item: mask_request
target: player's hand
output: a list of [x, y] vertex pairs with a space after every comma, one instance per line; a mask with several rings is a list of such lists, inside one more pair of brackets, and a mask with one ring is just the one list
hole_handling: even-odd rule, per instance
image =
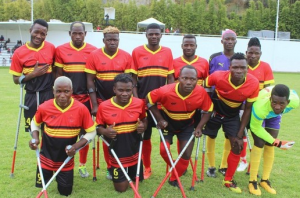
[[198, 128], [196, 128], [194, 132], [194, 136], [198, 138], [202, 136], [202, 129]]
[[29, 142], [29, 146], [32, 150], [36, 150], [37, 149], [40, 142], [39, 139], [31, 139]]
[[48, 71], [50, 65], [48, 64], [44, 65], [39, 67], [38, 64], [39, 62], [37, 61], [34, 67], [34, 71], [32, 73], [33, 76], [36, 77], [40, 76], [44, 74]]
[[157, 124], [157, 128], [160, 129], [164, 130], [168, 125], [168, 122], [162, 119], [163, 120], [160, 120]]
[[145, 131], [145, 127], [143, 122], [139, 120], [141, 119], [138, 118], [137, 125], [137, 130], [138, 134], [140, 134], [144, 132]]
[[97, 106], [93, 106], [91, 110], [91, 114], [94, 116], [96, 116], [98, 108]]
[[104, 135], [109, 138], [114, 139], [116, 137], [117, 133], [115, 129], [112, 127], [115, 127], [115, 123], [114, 121], [113, 125], [108, 126], [104, 132]]
[[65, 150], [67, 155], [71, 157], [75, 155], [76, 151], [76, 149], [74, 145], [72, 145], [70, 149], [69, 147], [71, 146], [69, 144], [68, 146], [66, 146]]
[[294, 144], [296, 142], [292, 141], [281, 141], [277, 139], [275, 139], [274, 143], [273, 141], [273, 146], [275, 146], [283, 150], [287, 150], [291, 148]]
[[243, 138], [241, 138], [235, 137], [234, 140], [233, 147], [238, 150], [238, 154], [239, 153], [243, 150]]

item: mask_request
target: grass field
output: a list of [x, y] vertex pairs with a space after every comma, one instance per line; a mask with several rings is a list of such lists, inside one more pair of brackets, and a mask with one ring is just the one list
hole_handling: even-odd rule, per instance
[[[28, 198], [35, 197], [40, 190], [34, 187], [35, 181], [36, 161], [35, 152], [30, 150], [28, 146], [28, 142], [30, 138], [29, 134], [24, 132], [24, 120], [22, 115], [21, 129], [19, 137], [14, 178], [10, 178], [13, 150], [18, 112], [19, 94], [19, 86], [13, 84], [12, 77], [8, 72], [8, 68], [0, 68], [0, 103], [1, 111], [0, 115], [1, 125], [1, 135], [2, 133], [0, 148], [1, 153], [0, 162], [0, 197], [7, 197]], [[277, 197], [288, 198], [300, 197], [299, 192], [299, 181], [300, 175], [299, 171], [300, 155], [300, 135], [298, 126], [300, 119], [300, 107], [283, 117], [279, 138], [283, 140], [296, 140], [295, 146], [290, 151], [283, 151], [279, 149], [275, 149], [275, 161], [270, 180], [273, 186], [277, 191]], [[124, 193], [119, 193], [115, 192], [111, 181], [105, 179], [105, 166], [101, 148], [100, 170], [97, 171], [97, 182], [92, 182], [92, 151], [90, 146], [89, 158], [87, 164], [90, 175], [88, 178], [82, 179], [77, 172], [78, 156], [75, 156], [76, 166], [73, 192], [70, 197], [75, 198], [88, 197], [118, 197], [122, 198], [133, 197], [133, 193], [131, 189]], [[195, 187], [196, 191], [190, 191], [188, 190], [191, 185], [191, 179], [192, 171], [189, 167], [187, 174], [181, 178], [186, 193], [188, 198], [197, 197], [251, 197], [248, 191], [248, 181], [249, 177], [244, 173], [236, 173], [235, 178], [239, 185], [243, 190], [242, 194], [235, 194], [222, 186], [222, 182], [223, 176], [220, 175], [216, 178], [205, 178], [203, 183], [196, 183]], [[159, 135], [154, 128], [152, 140], [153, 140], [152, 167], [153, 173], [150, 179], [146, 180], [140, 184], [139, 191], [142, 197], [151, 197], [165, 175], [165, 165], [159, 154]], [[275, 73], [275, 79], [276, 83], [283, 83], [294, 89], [300, 94], [300, 73]], [[180, 190], [171, 186], [166, 183], [156, 197], [171, 198], [181, 197]], [[223, 142], [222, 132], [217, 139], [216, 148], [216, 164], [220, 164]], [[53, 182], [48, 189], [48, 194], [50, 198], [61, 197], [58, 193], [56, 187], [56, 182]], [[266, 192], [262, 189], [262, 197], [274, 197]], [[198, 169], [198, 176], [200, 176], [201, 162], [201, 153], [200, 155]], [[176, 153], [174, 145], [172, 147], [172, 154]], [[205, 170], [206, 171], [208, 164], [206, 159]], [[259, 173], [261, 176], [262, 170], [261, 166]]]

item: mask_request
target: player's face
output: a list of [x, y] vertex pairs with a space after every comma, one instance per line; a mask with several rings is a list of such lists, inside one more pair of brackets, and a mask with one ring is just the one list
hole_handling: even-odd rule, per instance
[[31, 43], [32, 47], [37, 48], [41, 46], [45, 39], [47, 35], [47, 30], [48, 32], [47, 28], [39, 24], [34, 24], [30, 29], [31, 38], [30, 45]]
[[279, 114], [283, 112], [286, 107], [289, 103], [289, 100], [286, 99], [286, 97], [281, 97], [274, 95], [272, 95], [270, 99], [271, 101], [271, 106], [275, 114]]
[[247, 61], [249, 65], [257, 65], [259, 60], [260, 60], [261, 54], [262, 54], [261, 51], [260, 47], [256, 46], [252, 46], [248, 48], [246, 52]]
[[86, 31], [85, 33], [84, 29], [82, 25], [78, 26], [80, 25], [76, 26], [73, 26], [71, 31], [69, 31], [69, 34], [71, 37], [72, 42], [74, 46], [78, 48], [82, 47], [83, 43], [84, 45], [84, 40], [86, 35]]
[[236, 39], [236, 35], [232, 33], [226, 33], [227, 34], [224, 34], [222, 41], [221, 39], [221, 43], [222, 43], [225, 50], [234, 50], [235, 45], [237, 41]]
[[162, 37], [161, 30], [159, 29], [148, 29], [146, 32], [146, 36], [148, 40], [148, 44], [153, 46], [158, 45], [159, 45], [161, 37]]
[[53, 92], [55, 99], [56, 103], [59, 107], [63, 109], [67, 107], [68, 107], [71, 102], [71, 98], [73, 91], [71, 88], [71, 86], [66, 83], [61, 83], [57, 85], [56, 86], [53, 91]]
[[184, 93], [188, 94], [192, 92], [195, 87], [197, 83], [197, 74], [195, 70], [194, 69], [184, 68], [181, 72], [179, 78], [178, 78], [180, 85], [179, 83], [180, 88]]
[[183, 41], [182, 45], [181, 45], [183, 50], [183, 54], [188, 57], [191, 57], [195, 55], [195, 52], [197, 47], [196, 40], [193, 38], [185, 38]]
[[247, 66], [247, 61], [244, 59], [240, 60], [234, 59], [231, 62], [230, 69], [229, 67], [231, 74], [231, 78], [236, 81], [240, 81], [240, 80], [244, 79], [247, 73], [248, 65]]
[[107, 33], [104, 38], [103, 41], [105, 45], [105, 49], [108, 51], [113, 52], [117, 51], [117, 50], [119, 43], [119, 34], [115, 34]]
[[133, 88], [133, 84], [130, 82], [126, 83], [122, 82], [117, 82], [113, 88], [113, 90], [116, 96], [116, 100], [118, 104], [124, 105], [128, 104], [129, 101], [132, 95]]

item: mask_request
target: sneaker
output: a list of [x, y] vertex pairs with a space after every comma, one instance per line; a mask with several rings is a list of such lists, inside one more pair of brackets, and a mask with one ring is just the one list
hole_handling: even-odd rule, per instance
[[144, 173], [144, 179], [147, 179], [151, 176], [152, 172], [151, 168], [145, 168]]
[[79, 166], [78, 170], [81, 177], [84, 178], [88, 177], [89, 175], [89, 173], [88, 173], [85, 165], [81, 165], [83, 166]]
[[237, 188], [237, 183], [233, 180], [229, 181], [223, 180], [223, 185], [228, 188], [232, 191], [236, 193], [240, 193], [242, 192], [240, 188], [238, 186]]
[[214, 177], [215, 179], [216, 175], [216, 168], [212, 167], [213, 168], [208, 168], [207, 172], [206, 173], [208, 177]]
[[269, 180], [261, 180], [260, 185], [261, 187], [265, 189], [265, 190], [271, 194], [276, 194], [276, 190], [274, 188], [273, 189]]
[[218, 171], [220, 173], [224, 176], [225, 176], [227, 169], [228, 168], [219, 168]]
[[109, 169], [107, 169], [106, 174], [106, 179], [111, 180], [112, 180], [112, 177], [110, 173]]
[[261, 191], [258, 185], [257, 186], [257, 181], [251, 181], [253, 182], [249, 182], [248, 189], [249, 187], [249, 192], [254, 195], [259, 195], [257, 196], [261, 195]]
[[169, 180], [168, 182], [171, 186], [176, 187], [180, 188], [179, 187], [179, 185], [177, 180], [171, 181]]
[[246, 171], [244, 170], [248, 167], [248, 163], [243, 161], [242, 160], [239, 164], [239, 165], [237, 169], [238, 172], [241, 172]]

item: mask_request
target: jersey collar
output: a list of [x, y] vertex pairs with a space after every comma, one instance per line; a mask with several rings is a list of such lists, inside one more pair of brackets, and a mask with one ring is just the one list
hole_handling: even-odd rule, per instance
[[181, 57], [182, 61], [186, 63], [187, 65], [191, 65], [197, 61], [198, 61], [199, 57], [196, 55], [195, 54], [195, 59], [190, 62], [188, 62], [182, 55]]
[[111, 98], [111, 102], [114, 106], [123, 110], [126, 108], [131, 104], [132, 100], [132, 95], [127, 105], [123, 106], [121, 106], [114, 102], [114, 98], [115, 96]]
[[229, 75], [228, 80], [231, 86], [236, 90], [240, 88], [246, 81], [247, 79], [246, 78], [248, 77], [245, 76], [245, 80], [244, 81], [241, 85], [237, 86], [235, 86], [235, 85], [231, 83], [231, 73], [229, 73]]
[[155, 51], [154, 52], [149, 49], [145, 43], [144, 46], [145, 50], [153, 54], [153, 55], [157, 53], [161, 50], [161, 46], [159, 46], [159, 48]]
[[112, 59], [116, 56], [117, 56], [119, 49], [118, 47], [117, 50], [115, 54], [111, 56], [106, 53], [105, 52], [105, 47], [102, 47], [102, 51], [105, 56], [106, 56], [110, 59]]
[[69, 110], [72, 106], [74, 102], [74, 100], [75, 99], [71, 98], [71, 102], [68, 107], [64, 108], [66, 109], [61, 109], [57, 104], [55, 98], [53, 101], [54, 105], [57, 109], [63, 113]]
[[253, 71], [253, 70], [257, 69], [257, 68], [260, 64], [260, 60], [259, 60], [257, 65], [252, 68], [249, 64], [248, 67], [248, 68]]
[[181, 98], [183, 100], [187, 99], [193, 92], [193, 91], [188, 95], [184, 97], [179, 93], [179, 83], [177, 83], [175, 87], [175, 91], [179, 98]]
[[26, 42], [26, 47], [31, 50], [36, 51], [37, 51], [41, 50], [44, 46], [45, 42], [43, 42], [41, 46], [38, 48], [34, 48], [29, 46], [29, 43], [31, 42]]
[[84, 42], [82, 47], [78, 48], [76, 48], [73, 44], [71, 40], [70, 43], [71, 48], [72, 48], [77, 51], [79, 51], [85, 48], [86, 46], [86, 42]]

